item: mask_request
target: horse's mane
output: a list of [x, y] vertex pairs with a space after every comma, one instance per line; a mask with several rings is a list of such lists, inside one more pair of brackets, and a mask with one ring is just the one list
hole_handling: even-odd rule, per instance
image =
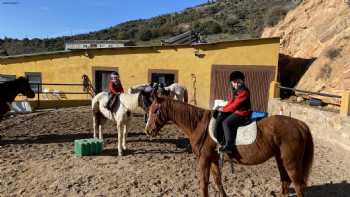
[[[208, 110], [198, 107], [194, 106], [190, 104], [175, 100], [168, 98], [162, 97], [165, 99], [165, 103], [166, 105], [165, 109], [168, 113], [167, 114], [171, 115], [174, 119], [174, 121], [178, 121], [182, 123], [189, 128], [193, 130], [197, 127], [197, 123], [202, 120], [203, 117], [205, 113], [206, 112], [210, 113], [210, 110]], [[178, 113], [178, 111], [180, 110], [183, 113]], [[179, 110], [169, 110], [171, 109], [179, 109]]]

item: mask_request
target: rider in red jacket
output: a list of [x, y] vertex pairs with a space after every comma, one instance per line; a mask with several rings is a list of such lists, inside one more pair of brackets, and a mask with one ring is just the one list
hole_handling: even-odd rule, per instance
[[217, 119], [216, 129], [224, 132], [225, 144], [219, 150], [223, 152], [232, 153], [238, 127], [246, 122], [250, 116], [251, 112], [251, 108], [250, 95], [249, 89], [245, 86], [244, 82], [245, 78], [243, 73], [239, 71], [235, 71], [230, 74], [230, 81], [232, 86], [233, 94], [233, 98], [223, 107], [218, 110], [221, 111], [220, 115]]
[[[117, 72], [112, 72], [111, 75], [111, 80], [109, 81], [108, 88], [109, 93], [108, 96], [109, 96], [108, 101], [106, 107], [109, 109], [111, 109], [113, 104], [111, 102], [115, 96], [119, 96], [119, 94], [124, 93], [124, 90], [120, 80], [119, 73]], [[115, 98], [116, 100], [117, 102], [119, 98]]]
[[111, 80], [110, 80], [108, 85], [109, 93], [112, 94], [117, 94], [124, 93], [124, 90], [121, 83], [119, 79], [119, 75], [111, 75], [113, 76]]

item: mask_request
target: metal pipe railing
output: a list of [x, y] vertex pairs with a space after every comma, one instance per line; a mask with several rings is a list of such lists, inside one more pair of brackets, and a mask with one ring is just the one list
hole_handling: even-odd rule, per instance
[[302, 90], [297, 89], [293, 88], [286, 87], [282, 86], [277, 86], [281, 89], [291, 90], [293, 91], [305, 93], [317, 95], [322, 96], [336, 98], [341, 98], [341, 96], [337, 95], [330, 94], [324, 93], [314, 92]]
[[[41, 98], [40, 97], [40, 93], [41, 95], [46, 94], [58, 95], [65, 94], [63, 95], [72, 94], [76, 94], [74, 95], [83, 94], [88, 94], [90, 93], [86, 91], [82, 92], [75, 92], [57, 91], [58, 92], [54, 91], [44, 92], [42, 91], [42, 87], [43, 85], [48, 86], [80, 86], [84, 87], [84, 84], [80, 83], [32, 83], [34, 82], [28, 84], [32, 85], [37, 87], [35, 88], [37, 88], [35, 92], [37, 95], [37, 106], [40, 107]], [[1, 80], [0, 83], [3, 82], [7, 82]]]
[[[55, 85], [70, 86], [82, 86], [85, 84], [77, 83], [33, 83], [31, 82], [28, 84], [33, 85]], [[0, 83], [6, 82], [8, 81], [0, 81]]]

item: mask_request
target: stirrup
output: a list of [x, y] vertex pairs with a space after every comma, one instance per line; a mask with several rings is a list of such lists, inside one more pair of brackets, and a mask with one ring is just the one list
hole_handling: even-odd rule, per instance
[[218, 145], [217, 147], [217, 151], [219, 155], [219, 162], [218, 160], [219, 165], [219, 169], [222, 169], [223, 168], [224, 160], [224, 152], [221, 152], [220, 149], [221, 145]]
[[[224, 162], [224, 158], [225, 152], [220, 151], [220, 147], [222, 146], [218, 145], [217, 147], [217, 151], [219, 155], [219, 169], [222, 170], [223, 168]], [[234, 171], [234, 165], [232, 160], [230, 162], [231, 172], [233, 175]]]

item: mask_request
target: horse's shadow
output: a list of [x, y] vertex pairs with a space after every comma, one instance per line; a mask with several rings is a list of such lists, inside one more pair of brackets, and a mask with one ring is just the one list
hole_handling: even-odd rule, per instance
[[[346, 197], [350, 196], [350, 185], [346, 180], [339, 183], [333, 183], [318, 185], [311, 186], [306, 188], [305, 195], [307, 197]], [[296, 197], [295, 190], [290, 188], [289, 193], [294, 195], [289, 195], [289, 197]]]
[[[191, 147], [188, 138], [181, 138], [177, 139], [171, 138], [163, 139], [165, 138], [158, 138], [150, 140], [144, 133], [128, 133], [128, 138], [127, 142], [145, 143], [162, 144], [174, 144], [176, 148], [173, 150], [161, 148], [147, 149], [136, 149], [138, 150], [129, 149], [125, 151], [125, 155], [131, 155], [146, 154], [150, 153], [155, 154], [169, 154], [191, 153]], [[42, 144], [65, 143], [73, 143], [77, 139], [81, 139], [92, 138], [92, 133], [77, 133], [73, 134], [47, 134], [34, 136], [22, 135], [15, 136], [9, 137], [3, 137], [0, 141], [0, 145], [4, 145], [15, 144], [19, 145], [26, 144]], [[109, 133], [104, 133], [104, 140], [106, 144], [116, 144], [117, 134]], [[115, 147], [111, 149], [106, 149], [102, 152], [101, 156], [116, 156], [118, 152], [117, 148]]]
[[[175, 139], [169, 138], [171, 139], [155, 139], [151, 140], [147, 139], [136, 139], [128, 140], [128, 142], [142, 142], [155, 143], [164, 144], [164, 143], [168, 144], [172, 144], [176, 145], [175, 150], [161, 148], [147, 149], [128, 149], [124, 152], [124, 156], [132, 155], [157, 154], [177, 154], [188, 153], [192, 153], [192, 150], [188, 139], [187, 138], [183, 138]], [[114, 148], [104, 149], [100, 156], [117, 156], [118, 154], [118, 150], [115, 146]]]
[[343, 197], [350, 196], [350, 185], [346, 180], [339, 183], [334, 183], [319, 185], [308, 187], [306, 190], [306, 196], [311, 197]]
[[[25, 135], [6, 137], [2, 137], [0, 141], [0, 145], [15, 144], [42, 144], [61, 143], [65, 143], [69, 142], [70, 143], [74, 142], [74, 140], [79, 139], [93, 138], [93, 133], [76, 133], [74, 134], [48, 134], [32, 136]], [[106, 133], [102, 135], [105, 139], [110, 140], [107, 138], [116, 138], [117, 134], [110, 133]], [[129, 133], [128, 136], [136, 136], [144, 135], [143, 133]]]

